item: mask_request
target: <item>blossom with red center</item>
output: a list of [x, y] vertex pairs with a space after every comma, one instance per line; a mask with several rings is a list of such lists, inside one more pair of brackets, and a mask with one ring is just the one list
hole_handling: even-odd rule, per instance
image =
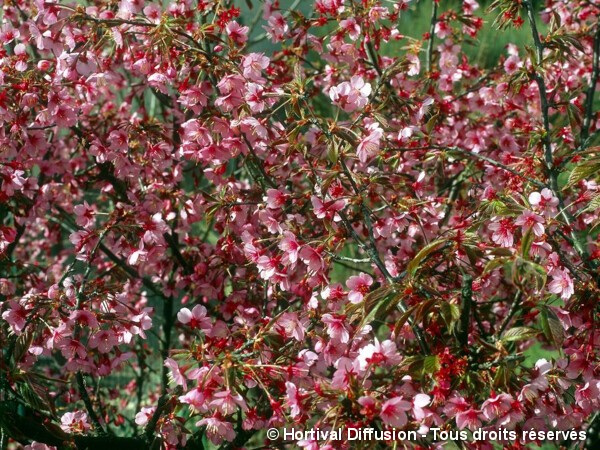
[[511, 218], [500, 218], [502, 219], [497, 219], [488, 226], [489, 229], [493, 231], [492, 238], [495, 243], [503, 247], [512, 247], [514, 242], [514, 236], [515, 226]]
[[574, 284], [572, 279], [569, 275], [568, 271], [563, 269], [554, 269], [550, 274], [553, 279], [548, 285], [548, 291], [555, 294], [559, 294], [563, 300], [568, 300], [574, 293]]
[[247, 42], [248, 38], [249, 27], [245, 26], [241, 26], [237, 21], [231, 21], [226, 25], [225, 29], [227, 36], [231, 39], [238, 45], [242, 45]]
[[349, 341], [350, 335], [345, 325], [345, 317], [340, 315], [332, 314], [324, 314], [322, 317], [322, 321], [327, 327], [327, 334], [333, 339], [339, 340], [340, 342], [345, 343]]
[[545, 217], [549, 218], [556, 213], [559, 202], [558, 198], [554, 194], [549, 188], [545, 188], [538, 192], [532, 192], [529, 196], [529, 202], [534, 209], [542, 212]]
[[183, 324], [188, 326], [193, 329], [200, 329], [205, 332], [209, 332], [212, 327], [212, 323], [211, 319], [207, 315], [207, 310], [205, 306], [201, 305], [195, 305], [191, 311], [187, 308], [183, 308], [178, 312], [177, 317], [178, 321]]
[[119, 342], [117, 334], [112, 330], [100, 330], [93, 334], [90, 339], [88, 345], [92, 348], [96, 348], [102, 353], [107, 353], [111, 351]]
[[295, 264], [298, 259], [301, 246], [297, 241], [295, 236], [292, 232], [288, 231], [283, 231], [283, 238], [280, 242], [278, 246], [284, 253], [282, 260], [282, 264]]
[[367, 135], [362, 138], [357, 147], [356, 153], [359, 159], [362, 163], [366, 163], [368, 159], [376, 155], [380, 148], [380, 142], [383, 135], [383, 131], [377, 122], [374, 122], [366, 126]]
[[510, 410], [512, 402], [514, 401], [513, 397], [509, 394], [503, 393], [496, 396], [493, 392], [489, 399], [484, 402], [481, 407], [483, 416], [487, 419], [491, 420], [504, 415]]
[[359, 76], [353, 76], [350, 82], [343, 82], [337, 86], [333, 86], [329, 91], [329, 95], [333, 103], [338, 106], [343, 110], [347, 112], [352, 112], [358, 109], [364, 108], [368, 102], [368, 98], [371, 93], [371, 85], [365, 82], [363, 78]]
[[213, 396], [213, 400], [210, 402], [210, 406], [219, 410], [223, 414], [227, 416], [232, 414], [238, 410], [238, 408], [245, 412], [248, 408], [245, 402], [239, 393], [233, 393], [228, 389], [223, 391], [215, 393]]
[[515, 221], [515, 225], [521, 226], [524, 232], [525, 232], [531, 229], [535, 236], [539, 237], [543, 235], [545, 230], [543, 225], [544, 221], [544, 218], [526, 209]]
[[311, 196], [311, 202], [314, 209], [314, 213], [317, 218], [322, 219], [326, 218], [328, 219], [332, 219], [337, 222], [341, 220], [340, 216], [336, 213], [343, 210], [347, 203], [346, 199], [341, 199], [326, 201], [322, 201], [318, 196]]
[[367, 345], [360, 350], [357, 359], [360, 369], [364, 371], [371, 366], [377, 367], [386, 366], [393, 366], [399, 364], [402, 359], [401, 355], [398, 353], [396, 344], [390, 340], [386, 340], [381, 342], [375, 337], [375, 343]]
[[402, 428], [407, 424], [408, 418], [406, 413], [412, 409], [412, 405], [410, 401], [404, 400], [402, 396], [392, 398], [383, 403], [381, 407], [380, 417], [385, 424], [397, 428]]
[[196, 427], [206, 426], [206, 430], [207, 436], [212, 443], [216, 445], [221, 445], [224, 440], [231, 442], [235, 439], [236, 433], [231, 422], [227, 421], [218, 413], [212, 416], [204, 418], [197, 422], [196, 423]]
[[369, 274], [362, 273], [357, 276], [352, 276], [346, 281], [346, 285], [350, 291], [348, 294], [348, 298], [350, 302], [355, 304], [359, 303], [363, 300], [365, 295], [370, 291], [370, 287], [373, 283], [373, 279]]
[[61, 418], [61, 427], [65, 432], [72, 433], [83, 433], [87, 431], [91, 428], [90, 424], [88, 422], [88, 417], [86, 412], [82, 411], [66, 412]]
[[305, 397], [305, 395], [302, 389], [298, 389], [296, 385], [290, 382], [285, 382], [286, 390], [287, 404], [290, 409], [290, 417], [294, 418], [300, 415], [303, 409], [302, 402]]

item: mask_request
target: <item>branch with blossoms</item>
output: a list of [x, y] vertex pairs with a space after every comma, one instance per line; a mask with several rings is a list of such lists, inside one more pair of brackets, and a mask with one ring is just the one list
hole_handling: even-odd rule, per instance
[[[527, 431], [577, 432], [577, 439], [555, 441], [556, 446], [596, 448], [600, 395], [598, 310], [600, 245], [599, 122], [595, 98], [599, 75], [599, 8], [590, 1], [549, 0], [540, 8], [534, 1], [495, 0], [485, 12], [477, 1], [445, 2], [318, 0], [311, 3], [212, 1], [17, 1], [3, 4], [0, 28], [0, 327], [0, 450], [247, 448], [439, 448], [433, 428], [465, 433], [461, 447], [535, 448], [540, 442]], [[415, 441], [348, 442], [314, 438], [268, 441], [267, 429], [332, 430], [359, 428], [417, 433]], [[526, 42], [497, 49], [489, 64], [475, 57], [471, 46], [496, 29], [526, 28]], [[512, 441], [471, 442], [475, 431], [502, 429], [520, 436]]]

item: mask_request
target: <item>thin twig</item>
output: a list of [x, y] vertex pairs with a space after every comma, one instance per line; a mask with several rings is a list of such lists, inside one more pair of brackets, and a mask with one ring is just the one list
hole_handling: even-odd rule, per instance
[[560, 215], [567, 226], [572, 230], [570, 234], [573, 241], [573, 246], [586, 266], [594, 271], [596, 267], [595, 263], [589, 260], [589, 256], [585, 244], [572, 227], [573, 218], [565, 206], [562, 194], [558, 185], [558, 178], [559, 172], [555, 166], [554, 161], [550, 137], [551, 133], [549, 114], [550, 107], [548, 101], [546, 84], [543, 77], [538, 71], [543, 62], [544, 44], [541, 42], [537, 26], [533, 5], [531, 0], [524, 1], [536, 51], [536, 67], [534, 69], [533, 77], [538, 87], [544, 131], [542, 137], [542, 142], [544, 149], [544, 160], [549, 178], [550, 188], [559, 202]]
[[469, 274], [463, 275], [461, 295], [461, 311], [458, 334], [458, 340], [462, 348], [467, 348], [468, 344], [468, 340], [471, 317], [471, 311], [473, 287], [473, 277]]
[[426, 60], [426, 72], [431, 72], [432, 63], [433, 57], [433, 49], [435, 37], [435, 29], [438, 19], [437, 15], [438, 11], [438, 0], [432, 0], [432, 12], [430, 25], [429, 36], [429, 40], [427, 49]]
[[[106, 227], [99, 235], [98, 240], [90, 253], [82, 279], [81, 283], [76, 293], [76, 297], [77, 301], [76, 306], [76, 310], [81, 310], [84, 300], [86, 284], [92, 269], [92, 263], [100, 246], [102, 241], [110, 229]], [[82, 371], [80, 369], [76, 374], [76, 380], [79, 392], [81, 396], [91, 420], [95, 427], [102, 433], [106, 433], [106, 429], [100, 421], [98, 416], [95, 411], [93, 404], [89, 396]], [[79, 335], [80, 327], [76, 325], [73, 332], [74, 338], [79, 341]]]
[[522, 295], [523, 295], [521, 291], [518, 291], [509, 310], [498, 331], [497, 336], [499, 339], [506, 329], [515, 314], [521, 305]]
[[589, 131], [593, 116], [593, 105], [596, 88], [600, 75], [600, 23], [597, 27], [594, 38], [593, 53], [593, 67], [590, 82], [586, 94], [585, 112], [584, 119], [581, 131], [581, 139], [582, 143], [588, 139], [589, 135]]

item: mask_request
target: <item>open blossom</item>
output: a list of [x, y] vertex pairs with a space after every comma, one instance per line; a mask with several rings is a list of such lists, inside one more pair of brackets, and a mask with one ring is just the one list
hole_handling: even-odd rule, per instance
[[345, 357], [338, 359], [336, 371], [334, 373], [330, 384], [333, 389], [338, 389], [343, 390], [347, 388], [353, 379], [359, 376], [360, 370], [357, 366], [357, 362]]
[[248, 83], [247, 89], [246, 93], [244, 97], [250, 108], [253, 113], [259, 113], [263, 112], [267, 105], [267, 99], [263, 95], [264, 90], [263, 87], [256, 83]]
[[141, 411], [136, 414], [135, 419], [135, 423], [138, 425], [143, 426], [147, 424], [147, 423], [153, 415], [156, 409], [156, 407], [142, 407]]
[[400, 428], [404, 427], [408, 421], [407, 412], [411, 410], [413, 405], [409, 401], [405, 400], [401, 397], [395, 397], [388, 400], [382, 404], [380, 416], [383, 422], [391, 427]]
[[301, 390], [298, 389], [296, 385], [290, 382], [286, 382], [286, 388], [287, 402], [290, 409], [290, 417], [294, 418], [301, 414], [302, 410], [302, 398], [303, 396]]
[[250, 80], [255, 81], [259, 81], [264, 80], [262, 77], [262, 71], [266, 69], [269, 65], [270, 59], [262, 53], [250, 53], [243, 58], [242, 64], [243, 72], [244, 76]]
[[343, 82], [337, 86], [333, 86], [329, 91], [329, 95], [333, 103], [347, 112], [352, 112], [358, 109], [362, 109], [367, 105], [369, 96], [371, 92], [371, 85], [365, 82], [363, 78], [359, 76], [353, 76], [350, 82]]
[[332, 339], [336, 339], [343, 343], [349, 342], [350, 335], [344, 323], [344, 318], [340, 316], [331, 314], [324, 314], [322, 317], [322, 322], [326, 325], [327, 329], [327, 333]]
[[300, 260], [306, 265], [311, 272], [317, 273], [323, 269], [324, 265], [323, 257], [321, 256], [320, 252], [314, 249], [308, 245], [304, 245], [301, 249], [299, 255]]
[[108, 353], [119, 343], [117, 334], [112, 330], [100, 330], [93, 334], [89, 341], [89, 346], [92, 348], [96, 348], [102, 353]]
[[296, 236], [292, 233], [288, 231], [283, 231], [283, 238], [279, 244], [279, 248], [285, 253], [282, 259], [282, 263], [287, 264], [295, 264], [298, 259], [301, 246], [297, 241]]
[[511, 218], [502, 218], [498, 220], [491, 223], [488, 228], [493, 231], [492, 240], [497, 244], [503, 247], [512, 247], [514, 242], [514, 234], [515, 226]]
[[369, 292], [370, 287], [373, 283], [373, 279], [369, 274], [362, 273], [357, 276], [352, 276], [347, 280], [346, 285], [350, 290], [348, 294], [348, 298], [351, 303], [360, 303], [363, 299], [365, 295]]
[[164, 366], [171, 370], [170, 371], [171, 377], [176, 384], [184, 387], [182, 388], [187, 389], [187, 381], [184, 374], [183, 374], [176, 361], [171, 358], [166, 358], [164, 364]]
[[208, 410], [207, 394], [202, 388], [196, 388], [191, 390], [184, 395], [179, 397], [178, 400], [182, 403], [189, 405], [190, 409], [194, 411], [203, 412], [207, 412]]
[[311, 202], [314, 209], [314, 213], [317, 218], [322, 219], [326, 218], [328, 219], [332, 219], [337, 222], [341, 220], [341, 217], [336, 213], [343, 210], [346, 205], [347, 201], [345, 199], [341, 199], [325, 201], [316, 196], [311, 196]]
[[567, 300], [574, 294], [574, 286], [573, 281], [566, 270], [560, 269], [554, 269], [550, 274], [553, 279], [548, 285], [549, 292], [560, 295], [562, 299]]
[[456, 416], [456, 422], [458, 429], [462, 430], [466, 428], [473, 431], [482, 426], [481, 418], [481, 412], [474, 408], [469, 408], [465, 410], [458, 412]]
[[27, 310], [16, 300], [9, 300], [9, 309], [5, 310], [2, 314], [2, 319], [10, 325], [12, 329], [15, 334], [19, 335], [24, 328], [27, 322], [27, 318], [28, 314]]
[[340, 28], [347, 32], [349, 37], [354, 41], [356, 41], [360, 35], [361, 29], [357, 23], [355, 18], [352, 17], [347, 19], [340, 21]]
[[360, 161], [364, 163], [371, 157], [375, 156], [378, 152], [380, 147], [380, 141], [383, 135], [383, 131], [377, 122], [373, 122], [366, 127], [368, 133], [359, 143], [356, 151]]
[[539, 237], [544, 234], [544, 228], [543, 224], [544, 222], [544, 218], [528, 210], [526, 210], [515, 220], [515, 225], [521, 226], [524, 232], [532, 230], [535, 236]]
[[74, 412], [68, 412], [64, 414], [61, 418], [61, 427], [65, 432], [72, 433], [83, 433], [87, 431], [91, 428], [90, 424], [88, 422], [88, 417], [86, 412], [80, 411], [76, 411]]
[[277, 323], [278, 327], [287, 335], [292, 337], [300, 342], [304, 340], [305, 334], [305, 326], [299, 319], [297, 313], [289, 313], [285, 312], [279, 319]]
[[238, 22], [234, 21], [230, 21], [225, 28], [225, 30], [229, 38], [231, 38], [236, 44], [241, 45], [247, 42], [248, 38], [249, 27], [245, 26], [241, 26]]
[[267, 202], [267, 207], [271, 209], [277, 209], [282, 208], [289, 197], [289, 192], [276, 189], [267, 189], [266, 193], [267, 195], [262, 199]]
[[86, 201], [81, 205], [76, 205], [74, 208], [74, 212], [76, 216], [76, 224], [84, 228], [88, 228], [93, 227], [95, 219], [94, 209]]
[[534, 209], [543, 212], [544, 216], [548, 218], [555, 214], [559, 202], [558, 198], [554, 196], [553, 192], [549, 188], [545, 188], [540, 192], [532, 192], [529, 196], [529, 202]]
[[357, 359], [360, 369], [364, 371], [370, 366], [376, 367], [385, 366], [393, 366], [398, 364], [402, 359], [394, 342], [390, 340], [386, 340], [380, 343], [378, 339], [375, 339], [375, 343], [367, 345], [360, 350]]
[[494, 394], [482, 404], [482, 413], [485, 418], [489, 420], [492, 420], [498, 417], [504, 416], [511, 408], [512, 404], [514, 400], [512, 396], [503, 392], [502, 394], [496, 395]]
[[210, 403], [210, 406], [219, 410], [225, 415], [230, 415], [239, 409], [246, 412], [248, 408], [245, 402], [239, 393], [232, 393], [229, 389], [224, 391], [215, 393], [213, 399]]
[[277, 12], [271, 14], [268, 18], [268, 24], [264, 26], [267, 35], [271, 40], [274, 43], [281, 41], [289, 30], [289, 26], [286, 20], [281, 13]]
[[213, 416], [205, 418], [197, 422], [195, 426], [199, 427], [206, 426], [206, 432], [209, 439], [214, 445], [220, 445], [225, 440], [231, 442], [235, 439], [236, 434], [232, 423], [223, 419], [220, 415], [217, 414]]
[[196, 305], [191, 311], [187, 308], [183, 308], [178, 312], [177, 317], [178, 321], [183, 324], [188, 326], [193, 329], [200, 329], [204, 331], [209, 331], [212, 327], [212, 323], [210, 317], [207, 317], [207, 309], [202, 305]]

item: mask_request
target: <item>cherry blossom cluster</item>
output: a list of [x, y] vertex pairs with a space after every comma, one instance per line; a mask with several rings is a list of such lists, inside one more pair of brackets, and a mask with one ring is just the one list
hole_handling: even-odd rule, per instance
[[[0, 26], [0, 404], [1, 449], [108, 448], [115, 443], [134, 449], [228, 448], [267, 445], [265, 430], [293, 424], [297, 429], [360, 427], [426, 431], [433, 429], [584, 430], [595, 443], [600, 407], [600, 184], [600, 124], [595, 93], [600, 75], [600, 4], [587, 0], [546, 0], [540, 10], [532, 0], [496, 0], [488, 10], [476, 0], [446, 1], [317, 0], [313, 2], [193, 0], [152, 1], [136, 0], [105, 1], [12, 0], [3, 3]], [[487, 67], [469, 57], [469, 47], [485, 27], [527, 29], [529, 45], [509, 44], [497, 62]], [[432, 10], [430, 31], [415, 38], [401, 25], [405, 16], [422, 12], [424, 3]], [[307, 440], [275, 444], [311, 449], [353, 448], [351, 443]], [[442, 448], [443, 443], [427, 439], [401, 443], [408, 448]], [[540, 441], [500, 443], [506, 448], [536, 446]], [[469, 448], [492, 449], [491, 442], [470, 442]]]

